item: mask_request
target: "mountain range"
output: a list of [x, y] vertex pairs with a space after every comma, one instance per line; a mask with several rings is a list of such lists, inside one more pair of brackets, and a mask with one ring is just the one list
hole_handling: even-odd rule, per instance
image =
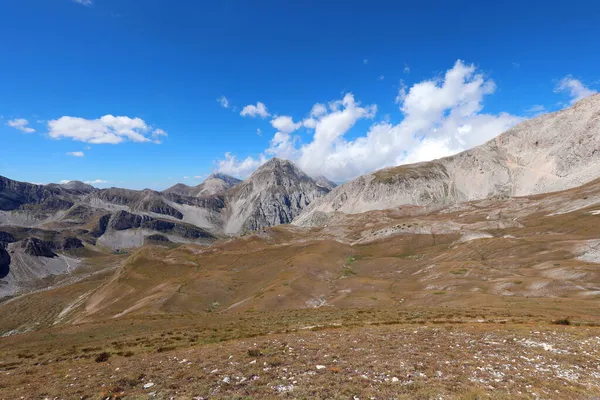
[[85, 258], [84, 252], [117, 253], [149, 243], [195, 243], [205, 245], [283, 224], [292, 224], [298, 227], [322, 227], [346, 215], [411, 206], [424, 206], [431, 210], [475, 200], [534, 195], [574, 188], [600, 177], [600, 94], [595, 94], [566, 109], [525, 121], [483, 145], [452, 156], [432, 161], [382, 169], [337, 186], [325, 177], [310, 177], [289, 161], [272, 158], [243, 181], [224, 174], [212, 174], [199, 186], [177, 184], [161, 192], [147, 189], [140, 191], [116, 188], [98, 189], [78, 181], [61, 184], [36, 185], [0, 177], [0, 295], [12, 294], [30, 288], [32, 282], [69, 271]]

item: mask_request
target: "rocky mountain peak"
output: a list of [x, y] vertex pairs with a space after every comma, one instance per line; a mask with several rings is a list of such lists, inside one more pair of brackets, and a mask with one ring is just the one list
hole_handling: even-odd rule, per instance
[[289, 223], [304, 209], [316, 199], [328, 193], [329, 189], [322, 187], [290, 161], [277, 158], [273, 158], [259, 168], [245, 181], [236, 186], [231, 193], [230, 209], [231, 214], [225, 229], [227, 233], [237, 233], [255, 230], [274, 225]]
[[317, 184], [318, 185], [329, 190], [333, 190], [338, 185], [322, 175], [318, 175], [320, 176], [313, 177], [313, 178]]
[[97, 189], [91, 185], [85, 183], [81, 181], [74, 180], [66, 183], [60, 184], [61, 187], [66, 189], [84, 193], [88, 193], [93, 191]]
[[217, 172], [210, 175], [206, 178], [204, 182], [206, 183], [207, 181], [214, 180], [219, 180], [224, 182], [232, 186], [236, 184], [241, 182], [242, 180], [239, 179], [229, 175], [222, 173]]

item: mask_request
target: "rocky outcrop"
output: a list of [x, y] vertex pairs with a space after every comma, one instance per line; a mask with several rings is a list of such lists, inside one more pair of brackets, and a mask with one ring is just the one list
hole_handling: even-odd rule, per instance
[[131, 229], [143, 228], [165, 233], [172, 233], [185, 238], [196, 239], [200, 238], [211, 239], [215, 238], [212, 234], [200, 228], [190, 225], [164, 220], [156, 219], [150, 216], [133, 214], [125, 211], [120, 211], [112, 215], [108, 223], [108, 229], [119, 231]]
[[25, 204], [39, 204], [48, 199], [62, 194], [61, 189], [57, 188], [47, 187], [43, 185], [30, 184], [30, 183], [14, 181], [0, 176], [0, 210], [15, 210]]
[[75, 237], [68, 237], [64, 239], [63, 239], [61, 243], [60, 244], [60, 248], [65, 251], [73, 250], [84, 247], [83, 242], [79, 239]]
[[337, 184], [329, 180], [329, 179], [322, 175], [319, 176], [312, 178], [316, 181], [315, 182], [317, 185], [329, 190], [333, 190], [337, 185]]
[[438, 206], [497, 196], [521, 196], [562, 190], [574, 187], [600, 177], [600, 93], [576, 103], [573, 107], [523, 122], [485, 144], [452, 156], [429, 162], [388, 168], [363, 176], [335, 188], [330, 193], [313, 204], [295, 223], [301, 225], [321, 224], [324, 220], [323, 216], [335, 211], [347, 213], [360, 213], [372, 210], [388, 209], [404, 205], [429, 205]]
[[311, 178], [289, 161], [273, 158], [257, 170], [246, 180], [228, 191], [229, 201], [229, 216], [226, 227], [226, 233], [233, 234], [241, 233], [281, 224], [289, 223], [316, 199], [327, 194], [329, 190], [320, 186]]
[[5, 249], [0, 246], [0, 279], [1, 279], [5, 277], [9, 274], [10, 270], [11, 259], [10, 255]]
[[98, 219], [90, 233], [93, 237], [99, 237], [103, 235], [108, 227], [109, 222], [112, 216], [111, 214], [105, 214], [98, 218]]
[[6, 248], [9, 243], [12, 243], [17, 241], [17, 239], [11, 234], [7, 232], [4, 232], [0, 231], [0, 248]]
[[45, 257], [52, 258], [58, 256], [52, 250], [54, 246], [51, 242], [44, 241], [37, 238], [32, 237], [19, 242], [19, 246], [24, 252], [26, 254], [38, 257]]
[[173, 217], [180, 220], [183, 218], [183, 214], [179, 211], [165, 202], [165, 201], [158, 197], [148, 197], [139, 202], [135, 207], [136, 210], [155, 213]]
[[150, 235], [146, 236], [146, 241], [150, 241], [166, 243], [170, 243], [171, 241], [165, 236], [158, 234], [152, 234], [154, 235]]

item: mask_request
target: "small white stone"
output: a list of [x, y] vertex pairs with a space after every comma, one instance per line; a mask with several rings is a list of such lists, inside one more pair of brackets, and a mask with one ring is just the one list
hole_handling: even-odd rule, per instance
[[146, 389], [150, 388], [154, 386], [154, 383], [150, 382], [145, 384], [144, 383], [143, 388]]
[[394, 383], [398, 382], [400, 380], [396, 377], [392, 377], [391, 381]]
[[316, 369], [319, 370], [324, 369], [327, 367], [323, 365], [316, 365]]

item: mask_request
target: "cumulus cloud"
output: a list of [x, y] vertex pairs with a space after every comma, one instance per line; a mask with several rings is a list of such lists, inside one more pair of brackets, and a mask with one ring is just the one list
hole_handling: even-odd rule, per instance
[[242, 110], [240, 114], [241, 116], [245, 116], [254, 117], [258, 116], [262, 118], [266, 118], [270, 115], [267, 110], [267, 108], [265, 104], [261, 102], [257, 102], [257, 104], [255, 105], [246, 105]]
[[310, 140], [303, 142], [300, 138], [278, 130], [274, 135], [269, 147], [259, 156], [239, 160], [233, 155], [227, 152], [225, 159], [218, 162], [221, 172], [234, 171], [239, 176], [245, 176], [263, 163], [267, 157], [274, 156], [291, 159], [310, 175], [324, 175], [335, 181], [345, 181], [380, 168], [414, 162], [426, 161], [450, 155], [483, 143], [521, 121], [520, 117], [505, 113], [493, 114], [483, 112], [483, 99], [496, 91], [496, 84], [473, 66], [458, 60], [442, 77], [426, 80], [407, 87], [402, 84], [396, 99], [402, 119], [396, 124], [386, 118], [371, 125], [367, 132], [358, 137], [348, 138], [347, 134], [358, 121], [374, 118], [377, 110], [376, 105], [362, 105], [349, 92], [340, 100], [314, 106], [302, 125], [312, 133]]
[[91, 180], [83, 182], [90, 185], [103, 184], [108, 183], [108, 181], [100, 179], [95, 179], [97, 180]]
[[571, 104], [573, 104], [580, 100], [589, 96], [597, 92], [596, 91], [588, 88], [579, 80], [575, 78], [571, 75], [567, 75], [559, 81], [554, 91], [557, 92], [568, 92], [571, 98]]
[[238, 160], [238, 158], [229, 152], [225, 154], [225, 159], [218, 160], [217, 165], [217, 171], [236, 177], [245, 177], [249, 175], [260, 166], [266, 162], [267, 158], [263, 154], [255, 158], [250, 156], [242, 160]]
[[19, 130], [25, 133], [32, 133], [36, 130], [28, 126], [29, 124], [28, 120], [20, 118], [18, 119], [14, 119], [7, 121], [7, 125], [11, 127]]
[[56, 139], [67, 138], [93, 144], [118, 144], [126, 141], [139, 142], [153, 142], [160, 143], [158, 139], [162, 136], [166, 136], [166, 132], [160, 129], [156, 129], [152, 131], [145, 121], [139, 118], [132, 118], [125, 116], [120, 116], [106, 115], [98, 119], [91, 120], [77, 117], [65, 116], [48, 122], [49, 136]]
[[93, 4], [92, 0], [72, 0], [76, 3], [86, 6], [91, 6]]
[[411, 70], [409, 65], [407, 64], [405, 64], [403, 72], [405, 73], [403, 74], [409, 74]]
[[276, 129], [281, 132], [286, 133], [290, 133], [297, 130], [302, 126], [302, 122], [294, 123], [292, 117], [288, 116], [278, 116], [271, 120], [271, 125]]
[[66, 154], [71, 156], [78, 157], [84, 157], [84, 153], [81, 151], [76, 151], [72, 152], [67, 152]]
[[229, 108], [230, 106], [229, 100], [223, 95], [217, 99], [217, 102], [224, 108]]
[[58, 183], [63, 184], [67, 184], [72, 181], [69, 180], [62, 180]]

